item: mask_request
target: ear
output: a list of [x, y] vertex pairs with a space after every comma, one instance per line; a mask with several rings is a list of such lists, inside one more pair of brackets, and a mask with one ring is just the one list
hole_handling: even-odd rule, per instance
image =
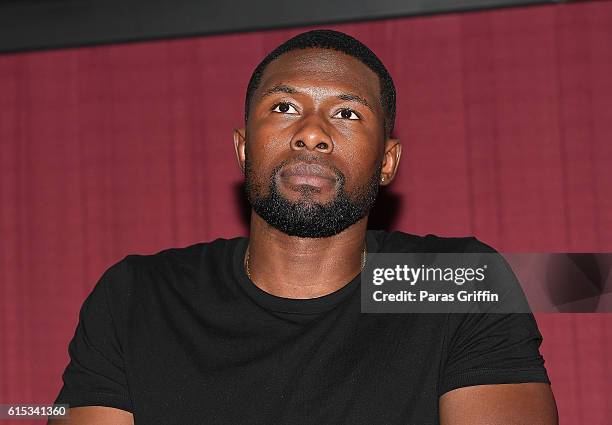
[[381, 178], [380, 185], [385, 186], [391, 183], [395, 176], [401, 156], [402, 147], [398, 139], [387, 139], [385, 142], [385, 148], [381, 171]]
[[245, 128], [240, 128], [238, 129], [234, 129], [233, 134], [234, 145], [237, 158], [238, 164], [244, 174], [245, 168], [245, 155], [246, 143]]

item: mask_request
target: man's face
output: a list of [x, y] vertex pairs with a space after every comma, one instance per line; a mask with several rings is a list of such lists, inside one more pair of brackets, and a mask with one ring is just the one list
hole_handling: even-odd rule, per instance
[[303, 237], [327, 237], [337, 234], [367, 215], [374, 203], [377, 194], [385, 145], [383, 112], [380, 101], [379, 77], [360, 61], [346, 54], [328, 49], [299, 49], [287, 53], [270, 63], [264, 72], [259, 86], [252, 98], [245, 136], [245, 172], [247, 196], [255, 212], [271, 225], [289, 235]]

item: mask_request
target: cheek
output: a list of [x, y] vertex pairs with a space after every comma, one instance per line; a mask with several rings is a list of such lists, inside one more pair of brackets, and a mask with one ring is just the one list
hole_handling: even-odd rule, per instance
[[250, 148], [250, 151], [253, 156], [260, 156], [263, 154], [267, 156], [287, 147], [282, 141], [284, 137], [284, 133], [283, 129], [265, 122], [265, 120], [261, 120], [255, 125], [247, 125], [247, 148]]
[[381, 139], [362, 134], [358, 136], [348, 137], [344, 139], [343, 143], [338, 143], [334, 149], [337, 158], [342, 158], [342, 168], [346, 178], [346, 185], [352, 187], [361, 185], [370, 178], [377, 169], [382, 158], [383, 149]]
[[250, 171], [250, 177], [253, 183], [259, 186], [268, 186], [271, 177], [275, 169], [278, 165], [284, 159], [282, 155], [283, 151], [280, 147], [281, 143], [270, 135], [255, 132], [247, 137], [246, 154]]

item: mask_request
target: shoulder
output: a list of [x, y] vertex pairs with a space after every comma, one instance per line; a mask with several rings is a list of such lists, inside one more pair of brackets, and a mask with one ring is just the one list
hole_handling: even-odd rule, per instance
[[184, 247], [175, 247], [165, 249], [153, 254], [131, 254], [126, 256], [122, 261], [128, 264], [128, 267], [140, 269], [153, 269], [160, 270], [169, 268], [174, 269], [181, 268], [186, 270], [198, 268], [204, 256], [208, 257], [213, 256], [222, 256], [228, 253], [242, 238], [237, 237], [230, 239], [219, 238], [208, 242], [201, 242]]
[[399, 231], [395, 231], [389, 232], [381, 230], [368, 230], [376, 240], [379, 246], [380, 252], [459, 252], [482, 253], [493, 253], [497, 252], [494, 248], [478, 239], [474, 236], [454, 237], [446, 237], [433, 234], [427, 234], [423, 236], [416, 235]]
[[135, 253], [127, 255], [121, 260], [110, 266], [105, 272], [101, 280], [112, 294], [116, 296], [120, 293], [132, 292], [137, 287], [156, 285], [160, 283], [187, 281], [186, 277], [197, 278], [198, 273], [201, 273], [204, 262], [208, 265], [215, 264], [219, 266], [242, 238], [238, 237], [230, 239], [219, 238], [208, 242], [201, 242], [183, 247], [174, 247], [165, 249], [152, 254], [141, 254]]

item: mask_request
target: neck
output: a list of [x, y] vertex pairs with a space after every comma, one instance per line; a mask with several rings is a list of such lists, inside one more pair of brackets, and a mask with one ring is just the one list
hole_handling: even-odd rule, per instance
[[352, 280], [361, 270], [367, 223], [367, 216], [360, 220], [337, 235], [325, 238], [302, 238], [288, 235], [271, 226], [253, 211], [251, 217], [251, 229], [249, 247], [249, 270], [251, 279], [255, 285], [270, 294], [285, 298], [303, 299], [320, 297], [336, 291]]

